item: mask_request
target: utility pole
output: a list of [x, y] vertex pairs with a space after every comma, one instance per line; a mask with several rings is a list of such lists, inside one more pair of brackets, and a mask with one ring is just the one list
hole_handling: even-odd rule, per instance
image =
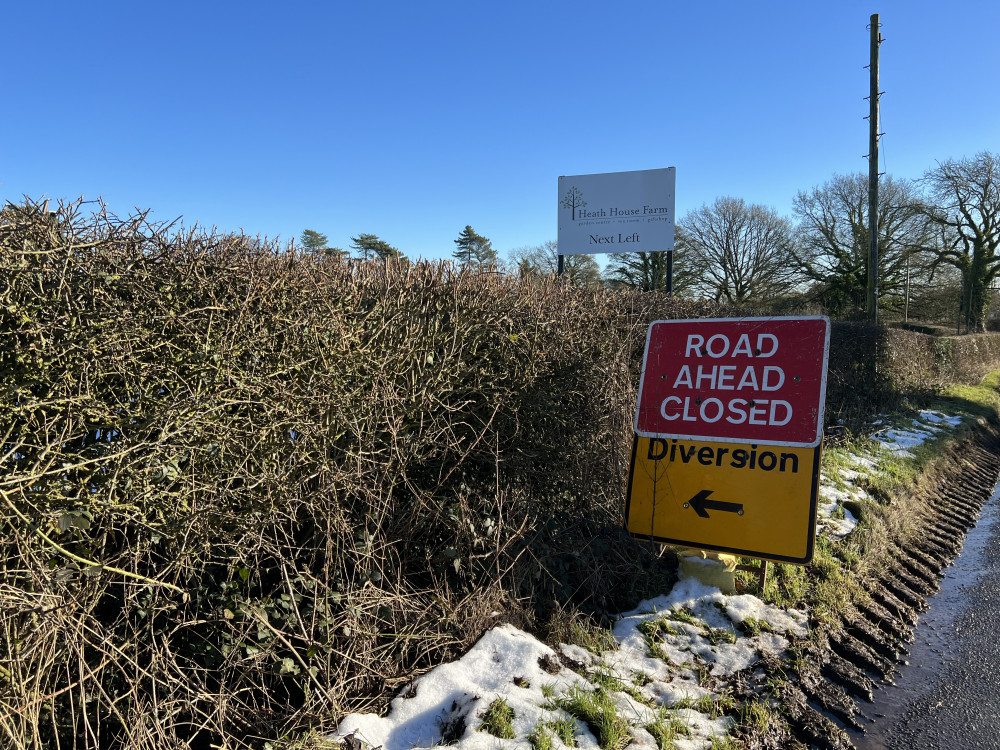
[[906, 258], [905, 275], [904, 306], [904, 324], [908, 324], [908, 310], [910, 290], [910, 257], [908, 253]]
[[878, 244], [878, 196], [879, 162], [878, 156], [879, 140], [879, 46], [882, 40], [879, 30], [879, 13], [870, 16], [870, 68], [869, 161], [869, 229], [870, 239], [867, 300], [868, 312], [872, 322], [878, 322], [879, 249]]

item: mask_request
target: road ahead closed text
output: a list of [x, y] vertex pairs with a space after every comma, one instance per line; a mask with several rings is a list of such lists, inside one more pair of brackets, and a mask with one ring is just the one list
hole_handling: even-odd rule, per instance
[[636, 419], [636, 433], [648, 437], [682, 437], [707, 440], [731, 440], [785, 445], [812, 446], [818, 444], [821, 436], [829, 321], [822, 317], [727, 320], [658, 321], [650, 327]]

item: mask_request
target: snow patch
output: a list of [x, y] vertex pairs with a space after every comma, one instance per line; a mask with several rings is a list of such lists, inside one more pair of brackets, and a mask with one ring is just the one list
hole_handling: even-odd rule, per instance
[[876, 441], [881, 444], [882, 449], [897, 455], [912, 458], [914, 454], [911, 449], [921, 445], [942, 431], [954, 428], [962, 422], [963, 418], [959, 416], [948, 416], [933, 410], [923, 410], [919, 412], [919, 418], [911, 420], [911, 427], [907, 428], [902, 427], [887, 429], [876, 435]]
[[[543, 671], [539, 659], [556, 658], [552, 649], [511, 625], [505, 624], [488, 631], [467, 654], [457, 661], [439, 666], [418, 679], [391, 702], [388, 714], [384, 717], [371, 714], [350, 714], [342, 720], [333, 739], [338, 741], [351, 733], [373, 748], [380, 746], [386, 750], [408, 750], [412, 748], [427, 748], [442, 744], [448, 739], [457, 740], [463, 749], [496, 748], [498, 739], [477, 730], [482, 720], [480, 716], [496, 698], [503, 697], [514, 711], [514, 730], [517, 737], [528, 737], [544, 712], [540, 707], [544, 701], [542, 685], [565, 686], [579, 682], [578, 676], [566, 671], [555, 676]], [[449, 732], [458, 733], [458, 737], [445, 737]]]
[[[714, 738], [727, 735], [730, 720], [724, 717], [714, 719], [687, 706], [707, 697], [718, 699], [704, 679], [710, 674], [712, 685], [757, 663], [762, 652], [779, 654], [789, 646], [789, 638], [806, 636], [805, 612], [778, 609], [749, 594], [729, 596], [692, 578], [679, 581], [668, 594], [644, 602], [614, 623], [612, 633], [619, 646], [597, 655], [577, 645], [560, 644], [559, 651], [580, 673], [563, 668], [554, 676], [542, 667], [560, 657], [554, 650], [509, 624], [489, 630], [463, 658], [429, 671], [392, 700], [386, 716], [353, 713], [342, 720], [333, 741], [353, 735], [369, 747], [396, 750], [431, 747], [449, 742], [465, 750], [523, 749], [528, 738], [541, 724], [570, 716], [556, 704], [575, 686], [589, 692], [604, 684], [622, 717], [633, 727], [633, 747], [645, 749], [651, 739], [642, 727], [654, 719], [656, 706], [672, 707], [691, 729], [692, 737], [678, 738], [677, 748], [705, 750]], [[514, 740], [503, 740], [479, 730], [485, 710], [500, 697], [514, 710]], [[598, 748], [596, 739], [580, 721], [576, 721], [577, 747], [587, 750]], [[757, 621], [756, 628], [739, 629], [750, 617]]]

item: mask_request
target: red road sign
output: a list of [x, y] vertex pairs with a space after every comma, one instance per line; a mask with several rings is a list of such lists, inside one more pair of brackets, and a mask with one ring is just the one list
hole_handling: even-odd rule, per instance
[[653, 322], [648, 332], [635, 423], [636, 434], [644, 437], [733, 442], [809, 447], [818, 446], [822, 437], [829, 344], [829, 319], [824, 316], [731, 319], [670, 320]]

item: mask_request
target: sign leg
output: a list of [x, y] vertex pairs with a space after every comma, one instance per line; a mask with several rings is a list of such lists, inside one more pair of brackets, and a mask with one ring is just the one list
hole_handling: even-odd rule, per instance
[[767, 582], [769, 561], [761, 558], [759, 566], [749, 565], [737, 565], [736, 569], [756, 574], [758, 581], [761, 595], [763, 595]]

